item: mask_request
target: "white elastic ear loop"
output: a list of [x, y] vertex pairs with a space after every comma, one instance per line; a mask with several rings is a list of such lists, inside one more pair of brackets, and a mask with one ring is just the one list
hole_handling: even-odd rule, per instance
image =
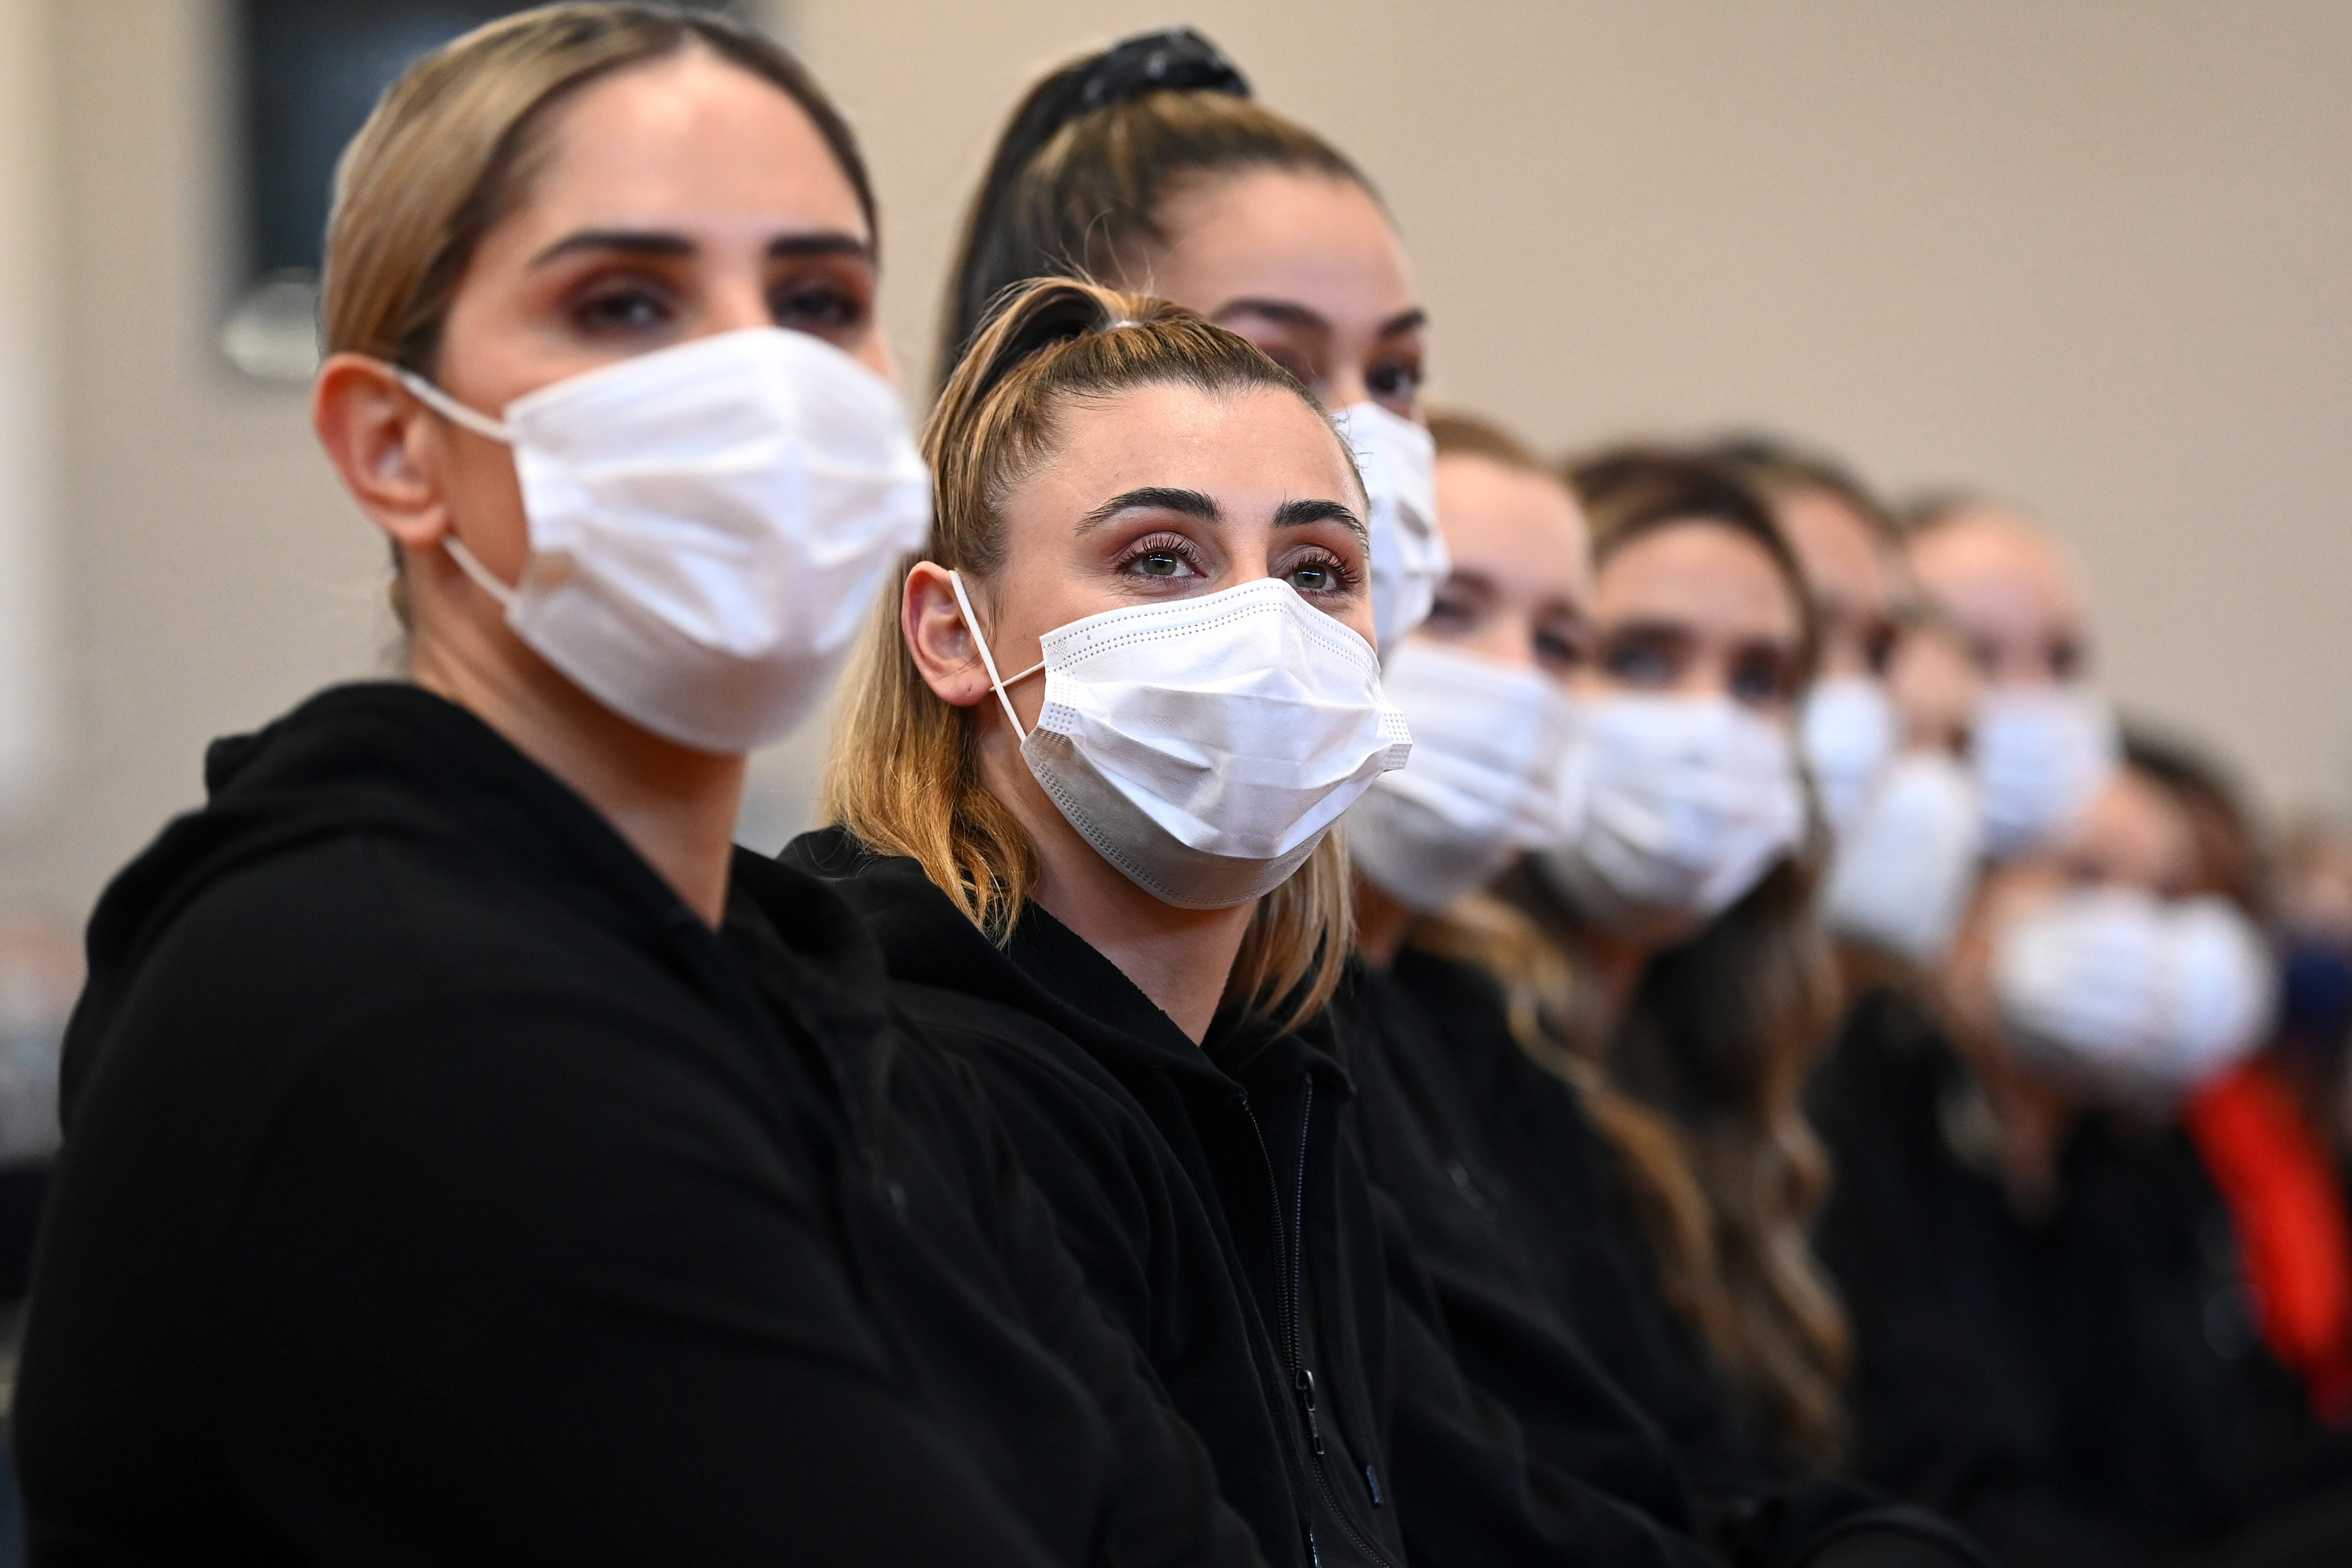
[[959, 572], [951, 569], [950, 574], [951, 586], [967, 626], [971, 630], [992, 686], [1017, 736], [1025, 743], [1028, 732], [1022, 724], [1010, 700], [1006, 687], [1025, 679], [1045, 668], [1043, 659], [1008, 682], [1001, 678], [986, 638], [981, 629]]
[[458, 402], [428, 380], [404, 367], [392, 366], [401, 384], [425, 405], [451, 421], [473, 432], [502, 444], [512, 445], [512, 437], [505, 425]]
[[[423, 403], [454, 423], [493, 440], [511, 446], [511, 437], [505, 426], [459, 403], [427, 380], [402, 366], [391, 367], [399, 382]], [[515, 589], [499, 579], [479, 561], [453, 531], [443, 541], [445, 550], [471, 580], [503, 607], [510, 609], [517, 596]]]

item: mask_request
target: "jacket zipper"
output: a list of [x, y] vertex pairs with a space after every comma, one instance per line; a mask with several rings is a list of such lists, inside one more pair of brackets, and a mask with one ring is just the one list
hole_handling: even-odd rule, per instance
[[[1258, 1119], [1245, 1091], [1240, 1100], [1257, 1140], [1269, 1180], [1269, 1192], [1278, 1241], [1282, 1243], [1289, 1268], [1286, 1289], [1280, 1291], [1285, 1348], [1306, 1438], [1307, 1466], [1328, 1510], [1354, 1547], [1371, 1563], [1395, 1568], [1391, 1558], [1356, 1527], [1329, 1480], [1324, 1443], [1321, 1438], [1314, 1374], [1303, 1363], [1300, 1317], [1303, 1310], [1304, 1197], [1307, 1174], [1307, 1146], [1311, 1125], [1314, 1092], [1311, 1079], [1306, 1086], [1292, 1221], [1286, 1227], [1280, 1200], [1281, 1179]], [[1306, 1526], [1306, 1538], [1311, 1564], [1320, 1561], [1310, 1520]]]

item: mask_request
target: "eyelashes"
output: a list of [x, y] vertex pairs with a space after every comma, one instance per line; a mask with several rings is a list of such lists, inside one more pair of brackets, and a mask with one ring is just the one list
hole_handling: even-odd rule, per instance
[[[1205, 578], [1212, 574], [1198, 544], [1181, 534], [1170, 532], [1149, 535], [1133, 542], [1119, 555], [1113, 571], [1161, 582], [1179, 581], [1189, 575]], [[1286, 579], [1304, 570], [1316, 570], [1328, 574], [1328, 585], [1301, 591], [1318, 595], [1352, 592], [1362, 580], [1363, 571], [1328, 548], [1308, 544], [1283, 562], [1276, 574]], [[1154, 556], [1173, 557], [1190, 571], [1160, 573], [1139, 570], [1143, 563]]]

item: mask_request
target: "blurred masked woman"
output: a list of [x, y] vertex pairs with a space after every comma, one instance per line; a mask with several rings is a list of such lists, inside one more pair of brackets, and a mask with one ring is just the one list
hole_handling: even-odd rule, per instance
[[928, 491], [874, 324], [875, 223], [867, 181], [846, 126], [794, 60], [739, 26], [631, 6], [572, 5], [499, 22], [428, 56], [392, 87], [342, 163], [329, 240], [317, 431], [355, 500], [394, 542], [408, 679], [337, 688], [207, 754], [208, 805], [173, 824], [107, 891], [89, 931], [91, 977], [68, 1042], [66, 1149], [38, 1264], [15, 1415], [34, 1562], [746, 1563], [1255, 1560], [1191, 1437], [1163, 1416], [960, 1072], [893, 1037], [878, 957], [852, 914], [814, 880], [730, 849], [747, 752], [808, 712], [898, 556], [922, 538]]
[[[1582, 821], [1570, 843], [1530, 857], [1502, 888], [1546, 940], [1517, 966], [1523, 999], [1620, 1156], [1599, 1187], [1618, 1190], [1648, 1235], [1646, 1264], [1677, 1313], [1665, 1342], [1597, 1268], [1580, 1270], [1576, 1315], [1615, 1366], [1642, 1338], [1667, 1353], [1678, 1335], [1700, 1348], [1654, 1363], [1723, 1380], [1731, 1391], [1738, 1444], [1768, 1475], [1822, 1465], [1838, 1453], [1845, 1321], [1805, 1237], [1827, 1171], [1799, 1098], [1836, 997], [1811, 903], [1819, 846], [1797, 760], [1793, 717], [1814, 658], [1811, 605], [1796, 562], [1756, 496], [1727, 468], [1667, 452], [1626, 448], [1580, 462], [1570, 475], [1591, 524], [1595, 560], [1587, 658], [1576, 675], [1583, 738]], [[1495, 1095], [1496, 1152], [1529, 1201], [1549, 1203], [1559, 1226], [1588, 1226], [1593, 1190], [1561, 1131], [1524, 1112], [1517, 1096]], [[1749, 1467], [1721, 1458], [1704, 1467], [1727, 1485]]]
[[2304, 1152], [2239, 1070], [2269, 1027], [2274, 980], [2268, 948], [2243, 910], [2250, 846], [2226, 787], [2191, 758], [2126, 733], [2120, 761], [2063, 839], [1991, 867], [1939, 972], [1932, 1010], [1883, 997], [1856, 1009], [1818, 1087], [1816, 1106], [1840, 1175], [1821, 1234], [1857, 1325], [1854, 1463], [1867, 1476], [1958, 1515], [2018, 1566], [2159, 1562], [2341, 1563], [2351, 1546], [2341, 1444], [2314, 1441], [2341, 1373], [2347, 1268], [2341, 1205], [2316, 1151]]

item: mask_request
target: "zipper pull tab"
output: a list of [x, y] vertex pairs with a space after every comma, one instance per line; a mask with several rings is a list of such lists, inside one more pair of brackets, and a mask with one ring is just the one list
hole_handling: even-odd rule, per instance
[[1294, 1385], [1300, 1402], [1312, 1452], [1317, 1457], [1323, 1457], [1326, 1451], [1319, 1433], [1314, 1373], [1302, 1366], [1295, 1373]]

